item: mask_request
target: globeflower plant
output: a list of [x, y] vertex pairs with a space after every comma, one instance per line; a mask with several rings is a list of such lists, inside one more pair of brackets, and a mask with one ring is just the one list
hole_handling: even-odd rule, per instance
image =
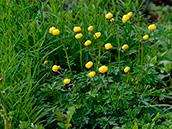
[[100, 67], [98, 68], [100, 69], [98, 69], [100, 73], [105, 73], [108, 69], [108, 67], [104, 65]]
[[93, 62], [91, 61], [89, 61], [89, 62], [85, 64], [85, 67], [88, 69], [92, 67], [93, 66]]
[[81, 27], [74, 27], [73, 30], [74, 32], [78, 32], [81, 31]]

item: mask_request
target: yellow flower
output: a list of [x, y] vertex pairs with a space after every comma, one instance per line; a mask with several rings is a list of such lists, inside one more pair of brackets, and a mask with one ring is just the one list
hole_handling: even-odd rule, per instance
[[51, 27], [49, 30], [49, 33], [51, 33], [51, 35], [56, 28], [55, 27]]
[[100, 69], [98, 69], [100, 73], [105, 73], [108, 69], [108, 67], [104, 65], [100, 67], [98, 68]]
[[53, 71], [56, 72], [59, 70], [60, 66], [54, 65], [52, 68]]
[[150, 25], [149, 25], [148, 29], [151, 31], [156, 29], [156, 25], [154, 24]]
[[[68, 128], [73, 126], [72, 125], [72, 124], [69, 123]], [[65, 124], [66, 126], [68, 125], [66, 124]]]
[[94, 27], [93, 26], [89, 26], [88, 29], [88, 31], [93, 31]]
[[130, 11], [127, 15], [130, 17], [133, 15], [132, 11], [131, 13]]
[[96, 73], [95, 71], [91, 71], [88, 75], [90, 76], [88, 77], [94, 77]]
[[46, 59], [44, 62], [44, 64], [45, 66], [48, 62]]
[[106, 45], [105, 43], [105, 49], [107, 50], [112, 48], [113, 46], [112, 47], [111, 43], [107, 43]]
[[138, 85], [138, 81], [136, 81], [135, 84]]
[[127, 66], [124, 70], [125, 73], [127, 73], [130, 69], [131, 68]]
[[149, 34], [148, 36], [147, 34], [143, 36], [143, 39], [146, 40], [149, 38]]
[[96, 39], [100, 37], [101, 36], [101, 32], [98, 32], [94, 34], [94, 38]]
[[132, 79], [131, 81], [133, 82], [135, 80]]
[[74, 32], [78, 32], [81, 31], [81, 27], [74, 27], [73, 30]]
[[109, 13], [104, 16], [106, 17], [104, 18], [109, 19], [113, 17], [113, 14], [111, 13]]
[[79, 39], [83, 37], [82, 33], [79, 33], [74, 36], [76, 37], [74, 38]]
[[126, 44], [125, 43], [122, 47], [123, 50], [125, 50], [129, 48], [130, 47]]
[[59, 35], [60, 34], [60, 30], [59, 29], [55, 29], [52, 34], [55, 35]]
[[88, 40], [83, 44], [86, 46], [90, 45], [92, 42], [89, 40]]
[[111, 17], [110, 22], [113, 22], [114, 20], [114, 18], [112, 18]]
[[69, 79], [64, 79], [63, 82], [65, 84], [69, 84], [71, 80]]
[[129, 18], [129, 15], [123, 15], [122, 20], [124, 24], [127, 20], [129, 20], [130, 16]]
[[85, 66], [85, 67], [89, 69], [90, 68], [92, 67], [93, 63], [94, 62], [90, 61], [86, 63]]

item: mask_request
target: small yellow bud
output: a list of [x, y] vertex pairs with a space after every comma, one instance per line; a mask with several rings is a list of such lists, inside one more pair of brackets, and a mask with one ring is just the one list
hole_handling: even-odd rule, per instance
[[149, 25], [148, 29], [151, 31], [156, 29], [157, 26], [154, 24], [150, 25]]
[[53, 71], [56, 72], [59, 70], [60, 66], [54, 65], [52, 68]]
[[125, 74], [126, 73], [130, 70], [130, 67], [126, 67], [124, 70]]
[[60, 34], [60, 30], [59, 29], [55, 29], [52, 34], [55, 35], [59, 35]]
[[104, 16], [106, 17], [104, 18], [109, 19], [113, 17], [113, 14], [111, 13], [109, 13]]
[[104, 65], [98, 68], [98, 69], [100, 73], [105, 73], [108, 69], [108, 67]]
[[127, 20], [129, 20], [130, 16], [129, 18], [129, 15], [123, 15], [122, 20], [124, 24]]
[[88, 29], [88, 31], [93, 31], [94, 27], [93, 26], [89, 26]]
[[138, 81], [136, 81], [135, 84], [138, 85]]
[[106, 45], [105, 43], [105, 49], [107, 50], [112, 48], [113, 46], [112, 47], [111, 43], [107, 43]]
[[95, 71], [91, 71], [88, 75], [90, 76], [88, 77], [94, 77], [96, 73]]
[[74, 36], [76, 37], [74, 38], [79, 39], [83, 37], [82, 33], [79, 33]]
[[74, 27], [73, 30], [74, 32], [78, 32], [81, 31], [81, 27]]
[[130, 47], [126, 44], [124, 44], [122, 47], [123, 50], [126, 50]]
[[89, 40], [88, 40], [83, 44], [86, 46], [90, 45], [92, 42]]
[[94, 34], [94, 38], [96, 39], [100, 37], [101, 36], [101, 32], [98, 32]]
[[148, 36], [147, 34], [143, 36], [143, 39], [146, 40], [149, 38], [149, 34]]
[[110, 22], [113, 22], [114, 20], [114, 18], [112, 18], [111, 17]]
[[85, 67], [89, 69], [90, 68], [93, 66], [93, 62], [91, 61], [90, 61], [86, 63], [85, 66]]
[[132, 79], [131, 81], [133, 82], [135, 80]]
[[45, 66], [48, 62], [46, 59], [44, 62], [44, 64]]
[[133, 15], [132, 11], [131, 13], [130, 11], [127, 15], [130, 17]]
[[51, 33], [51, 35], [56, 28], [55, 27], [51, 27], [49, 30], [49, 33]]
[[[69, 123], [68, 128], [73, 126], [72, 125], [72, 124]], [[68, 125], [66, 124], [65, 124], [66, 126]]]
[[69, 79], [64, 79], [63, 82], [65, 84], [69, 84], [71, 80]]

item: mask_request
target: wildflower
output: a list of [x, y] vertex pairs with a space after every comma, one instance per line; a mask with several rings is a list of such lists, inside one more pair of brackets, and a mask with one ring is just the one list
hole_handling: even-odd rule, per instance
[[109, 13], [104, 16], [106, 17], [104, 18], [109, 19], [113, 17], [113, 14], [111, 13]]
[[105, 49], [107, 50], [112, 48], [113, 46], [112, 47], [111, 43], [107, 43], [106, 45], [105, 43]]
[[79, 33], [74, 36], [76, 37], [74, 38], [79, 39], [83, 37], [82, 33]]
[[94, 27], [93, 26], [89, 26], [88, 29], [88, 31], [93, 31]]
[[92, 42], [89, 40], [88, 40], [83, 44], [86, 46], [90, 45]]
[[124, 24], [127, 20], [129, 20], [130, 16], [129, 18], [129, 15], [123, 15], [122, 20]]
[[124, 70], [125, 73], [127, 73], [130, 69], [131, 68], [127, 66]]
[[60, 30], [59, 29], [55, 29], [52, 34], [55, 35], [59, 35], [60, 34]]
[[69, 79], [64, 79], [63, 82], [65, 84], [69, 84], [71, 80]]
[[85, 67], [89, 69], [90, 68], [92, 67], [93, 63], [94, 62], [90, 61], [89, 62], [85, 64]]
[[[69, 123], [68, 128], [73, 126], [72, 125], [72, 124]], [[66, 124], [65, 124], [66, 126], [68, 125]]]
[[138, 85], [138, 81], [136, 81], [135, 84]]
[[143, 39], [146, 40], [149, 38], [149, 35], [147, 34], [143, 36]]
[[114, 18], [112, 18], [111, 17], [110, 22], [113, 22], [114, 20]]
[[81, 31], [81, 27], [74, 27], [73, 30], [74, 32], [78, 32]]
[[0, 78], [0, 82], [4, 79], [2, 78], [4, 77]]
[[101, 36], [101, 32], [98, 32], [94, 34], [94, 38], [96, 39], [100, 37]]
[[122, 47], [123, 50], [125, 50], [129, 48], [130, 47], [126, 44], [125, 43]]
[[44, 64], [45, 66], [48, 62], [46, 59], [44, 62]]
[[91, 71], [88, 75], [90, 76], [88, 77], [94, 77], [96, 73], [95, 71]]
[[51, 33], [51, 35], [56, 28], [55, 27], [51, 27], [49, 30], [49, 33]]
[[154, 24], [150, 25], [149, 24], [148, 29], [151, 31], [156, 29], [156, 25]]
[[100, 67], [98, 68], [100, 69], [98, 69], [100, 73], [105, 73], [108, 69], [108, 67], [104, 65]]
[[52, 68], [53, 71], [56, 72], [59, 70], [60, 66], [54, 65]]
[[131, 81], [133, 82], [135, 80], [132, 79]]
[[131, 13], [130, 11], [127, 15], [130, 17], [133, 15], [132, 11]]

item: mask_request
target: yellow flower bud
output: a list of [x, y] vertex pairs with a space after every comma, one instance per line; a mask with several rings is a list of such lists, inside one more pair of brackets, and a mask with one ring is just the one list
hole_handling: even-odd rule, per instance
[[[73, 126], [72, 125], [72, 124], [69, 123], [68, 128]], [[66, 124], [65, 124], [66, 126], [68, 125]]]
[[127, 15], [130, 17], [133, 15], [132, 11], [131, 13], [130, 11]]
[[81, 27], [74, 27], [73, 30], [74, 32], [78, 32], [81, 31]]
[[46, 59], [44, 62], [44, 64], [45, 66], [48, 62]]
[[59, 29], [55, 29], [52, 34], [55, 35], [59, 35], [60, 34], [60, 30]]
[[125, 50], [129, 48], [130, 47], [126, 44], [125, 43], [122, 47], [123, 50]]
[[94, 34], [94, 38], [96, 39], [100, 37], [101, 36], [101, 32], [98, 32]]
[[53, 71], [56, 72], [59, 70], [60, 66], [54, 65], [52, 68]]
[[56, 28], [55, 27], [51, 27], [49, 30], [49, 33], [51, 33], [51, 35]]
[[133, 82], [135, 80], [132, 79], [131, 81]]
[[98, 68], [98, 69], [100, 73], [105, 73], [108, 69], [108, 67], [104, 65]]
[[89, 40], [88, 40], [83, 44], [86, 46], [90, 45], [92, 42]]
[[143, 36], [143, 39], [146, 40], [149, 38], [149, 34], [148, 36], [147, 34]]
[[88, 29], [88, 31], [93, 31], [94, 27], [93, 26], [89, 26]]
[[110, 22], [113, 22], [114, 20], [114, 18], [112, 18], [111, 17]]
[[113, 17], [113, 14], [111, 13], [109, 13], [104, 16], [106, 17], [104, 18], [109, 19]]
[[150, 25], [149, 25], [148, 29], [151, 31], [156, 29], [156, 25], [154, 24]]
[[105, 49], [107, 50], [112, 48], [113, 46], [112, 47], [111, 43], [107, 43], [106, 45], [105, 43]]
[[63, 82], [65, 84], [69, 84], [71, 80], [69, 79], [64, 79]]
[[76, 37], [74, 38], [79, 39], [83, 37], [82, 33], [79, 33], [74, 36]]
[[126, 67], [124, 70], [125, 74], [126, 73], [130, 70], [130, 67]]
[[93, 62], [91, 61], [89, 61], [89, 62], [85, 64], [85, 67], [89, 69], [90, 68], [93, 66]]
[[123, 15], [122, 20], [124, 24], [127, 20], [129, 20], [130, 16], [129, 18], [129, 15]]
[[136, 81], [135, 84], [138, 85], [138, 81]]
[[88, 75], [90, 76], [88, 77], [94, 77], [96, 73], [95, 71], [91, 71]]

